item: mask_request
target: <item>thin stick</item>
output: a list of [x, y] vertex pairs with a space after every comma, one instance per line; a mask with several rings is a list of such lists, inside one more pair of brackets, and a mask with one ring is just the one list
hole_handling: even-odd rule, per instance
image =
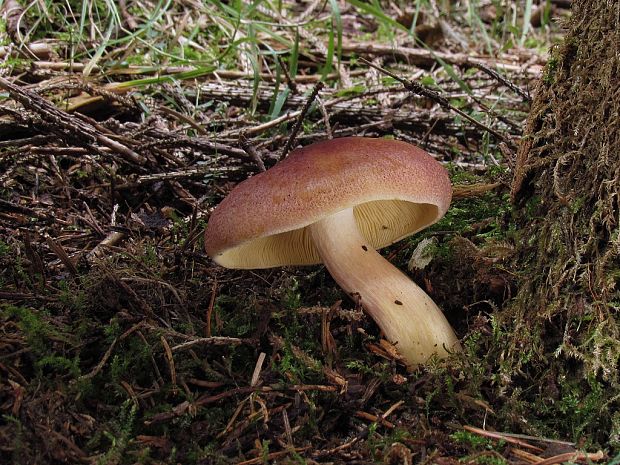
[[464, 430], [486, 437], [494, 439], [502, 440], [519, 446], [525, 448], [538, 452], [539, 453], [544, 451], [540, 448], [515, 438], [509, 437], [501, 433], [488, 431], [478, 428], [471, 426], [466, 425], [462, 427]]
[[[347, 442], [341, 445], [331, 449], [324, 451], [320, 451], [313, 456], [320, 457], [332, 455], [337, 452], [347, 449], [351, 447], [357, 442], [362, 439], [368, 434], [369, 426], [367, 426], [353, 438]], [[392, 414], [395, 410], [404, 404], [404, 401], [401, 400], [392, 405], [386, 412], [381, 415], [377, 416], [377, 423], [380, 423], [386, 420], [388, 416]]]
[[115, 245], [122, 240], [125, 236], [125, 232], [115, 231], [110, 231], [106, 237], [90, 251], [87, 255], [87, 260], [91, 261], [95, 258], [101, 256], [106, 248], [111, 247]]
[[266, 357], [266, 353], [262, 352], [261, 352], [257, 360], [253, 373], [250, 384], [250, 386], [256, 386], [258, 382], [264, 361]]
[[319, 81], [314, 87], [310, 95], [305, 103], [295, 124], [293, 128], [290, 136], [281, 154], [280, 153], [279, 161], [283, 160], [287, 155], [291, 149], [295, 142], [298, 133], [301, 128], [304, 119], [312, 104], [324, 86], [323, 82]]
[[565, 453], [554, 456], [537, 463], [536, 465], [553, 465], [560, 464], [566, 462], [589, 461], [597, 461], [605, 459], [605, 454], [601, 451], [594, 453], [572, 452]]
[[332, 129], [329, 120], [329, 114], [328, 114], [324, 104], [320, 96], [317, 96], [316, 99], [317, 104], [323, 116], [324, 123], [325, 127], [325, 131], [328, 139], [333, 139]]
[[94, 148], [92, 142], [96, 141], [100, 144], [116, 152], [129, 162], [141, 165], [146, 164], [147, 159], [132, 150], [126, 146], [112, 139], [99, 131], [90, 124], [59, 109], [37, 94], [28, 90], [23, 89], [4, 78], [0, 78], [0, 87], [8, 92], [12, 98], [20, 103], [26, 108], [31, 109], [52, 125], [54, 129], [61, 137], [66, 136], [67, 132], [71, 133], [71, 138], [85, 146]]
[[519, 439], [556, 444], [564, 445], [574, 447], [575, 443], [573, 442], [547, 438], [515, 433], [507, 433], [503, 432], [502, 435]]
[[206, 333], [207, 337], [212, 337], [211, 328], [211, 319], [214, 307], [215, 299], [217, 291], [217, 277], [215, 277], [213, 283], [211, 295], [207, 312], [206, 317], [207, 322]]
[[103, 368], [110, 357], [115, 347], [118, 342], [123, 340], [131, 334], [142, 327], [144, 323], [139, 322], [126, 331], [120, 336], [114, 339], [108, 348], [100, 361], [91, 372], [84, 375], [80, 376], [79, 380], [85, 380], [94, 378]]
[[382, 419], [375, 415], [367, 412], [361, 411], [357, 411], [353, 414], [357, 417], [362, 419], [367, 420], [381, 424], [387, 427], [388, 428], [392, 429], [396, 426], [394, 424], [384, 419]]
[[189, 342], [182, 343], [171, 348], [172, 352], [189, 348], [199, 344], [220, 345], [238, 345], [242, 344], [245, 340], [239, 338], [219, 336], [213, 336], [211, 337], [199, 338], [188, 341]]
[[74, 276], [78, 275], [78, 271], [75, 265], [62, 246], [58, 243], [50, 236], [47, 234], [45, 234], [45, 239], [47, 244], [50, 249], [60, 260], [65, 266], [70, 273]]
[[502, 185], [501, 183], [498, 182], [494, 183], [487, 183], [455, 185], [453, 187], [453, 199], [459, 199], [475, 197], [480, 197], [486, 193], [496, 189]]
[[512, 454], [517, 457], [523, 460], [535, 465], [544, 460], [538, 456], [529, 452], [516, 448], [513, 448], [511, 451]]
[[266, 168], [262, 159], [253, 146], [251, 145], [244, 132], [239, 134], [239, 143], [243, 150], [254, 160], [258, 167], [260, 171], [265, 172]]
[[383, 45], [374, 43], [360, 42], [355, 43], [343, 43], [342, 50], [344, 52], [364, 54], [365, 56], [386, 55], [392, 57], [401, 57], [407, 59], [408, 63], [418, 65], [431, 65], [442, 61], [451, 64], [461, 66], [472, 66], [476, 63], [481, 62], [486, 63], [501, 70], [510, 71], [537, 77], [541, 75], [544, 59], [541, 57], [536, 57], [536, 63], [528, 65], [526, 69], [522, 69], [522, 65], [518, 63], [524, 59], [514, 55], [503, 54], [498, 57], [479, 56], [477, 57], [467, 53], [446, 53], [418, 48], [404, 47], [395, 47], [391, 45]]
[[475, 62], [474, 66], [501, 83], [523, 98], [526, 102], [531, 102], [532, 99], [530, 94], [522, 89], [518, 86], [500, 74], [496, 71], [492, 69], [485, 64], [479, 62]]
[[170, 372], [171, 380], [173, 386], [173, 390], [176, 394], [177, 388], [177, 378], [175, 365], [173, 356], [172, 351], [169, 344], [163, 335], [160, 338], [163, 348], [164, 348], [165, 358], [168, 364]]
[[510, 139], [505, 135], [485, 125], [461, 110], [455, 107], [444, 97], [437, 92], [430, 89], [416, 82], [407, 80], [383, 68], [378, 66], [363, 58], [359, 59], [370, 66], [395, 79], [403, 85], [406, 89], [415, 94], [426, 97], [434, 101], [444, 108], [453, 111], [469, 121], [477, 127], [490, 133], [498, 139], [507, 143], [511, 143]]
[[120, 0], [118, 2], [122, 17], [127, 28], [132, 31], [136, 30], [139, 27], [135, 19], [129, 12], [127, 8], [126, 0]]
[[293, 94], [298, 94], [299, 92], [298, 88], [296, 84], [291, 78], [289, 70], [287, 66], [284, 62], [280, 56], [278, 56], [277, 59], [280, 66], [285, 77], [285, 80], [289, 89], [290, 89]]
[[299, 447], [301, 448], [289, 449], [270, 453], [265, 457], [261, 456], [251, 459], [236, 463], [239, 465], [252, 465], [256, 464], [265, 463], [265, 459], [268, 462], [274, 459], [285, 456], [294, 452], [298, 454], [301, 452], [306, 451], [310, 447]]

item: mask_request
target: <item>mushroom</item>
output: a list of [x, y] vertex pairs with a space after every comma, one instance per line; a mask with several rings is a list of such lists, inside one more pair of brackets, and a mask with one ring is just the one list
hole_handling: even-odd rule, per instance
[[446, 170], [428, 154], [418, 147], [399, 141], [358, 137], [348, 137], [319, 142], [294, 151], [284, 160], [273, 167], [238, 184], [212, 213], [205, 232], [205, 249], [217, 264], [228, 268], [251, 269], [323, 263], [336, 282], [354, 299], [358, 301], [396, 348], [410, 369], [426, 361], [433, 355], [444, 357], [450, 352], [460, 350], [460, 346], [452, 328], [439, 308], [425, 292], [375, 250], [396, 242], [436, 222], [445, 214], [451, 200], [452, 190]]

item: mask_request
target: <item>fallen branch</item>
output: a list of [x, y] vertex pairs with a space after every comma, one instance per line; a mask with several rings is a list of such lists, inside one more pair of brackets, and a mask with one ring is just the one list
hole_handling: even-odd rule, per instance
[[443, 62], [455, 65], [472, 67], [482, 64], [488, 67], [493, 67], [498, 70], [524, 73], [536, 78], [540, 77], [545, 62], [542, 57], [537, 57], [534, 63], [525, 63], [520, 56], [502, 54], [498, 58], [485, 56], [474, 56], [462, 53], [449, 53], [409, 47], [395, 47], [371, 43], [343, 43], [342, 48], [343, 52], [355, 53], [363, 55], [384, 55], [405, 58], [409, 63], [417, 65], [426, 65], [439, 64]]

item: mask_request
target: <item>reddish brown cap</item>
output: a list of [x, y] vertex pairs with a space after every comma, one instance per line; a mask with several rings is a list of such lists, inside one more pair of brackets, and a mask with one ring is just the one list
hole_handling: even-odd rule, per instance
[[447, 172], [441, 165], [422, 149], [401, 141], [355, 137], [348, 137], [319, 142], [294, 151], [286, 159], [267, 171], [254, 176], [236, 186], [214, 211], [209, 220], [205, 235], [206, 252], [219, 264], [229, 268], [253, 269], [290, 265], [308, 265], [322, 262], [305, 227], [327, 216], [352, 207], [361, 233], [374, 248], [382, 248], [437, 222], [445, 213], [450, 203], [452, 190]]

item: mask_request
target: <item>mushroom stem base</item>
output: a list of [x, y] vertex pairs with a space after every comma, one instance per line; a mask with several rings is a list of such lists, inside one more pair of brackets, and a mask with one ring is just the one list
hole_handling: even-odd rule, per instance
[[337, 283], [355, 300], [359, 300], [362, 306], [376, 322], [389, 340], [396, 344], [397, 349], [410, 368], [425, 362], [433, 355], [444, 357], [450, 352], [460, 350], [460, 345], [450, 325], [441, 311], [427, 294], [404, 274], [385, 259], [369, 245], [359, 232], [352, 209], [346, 209], [309, 226], [313, 240], [326, 267]]

